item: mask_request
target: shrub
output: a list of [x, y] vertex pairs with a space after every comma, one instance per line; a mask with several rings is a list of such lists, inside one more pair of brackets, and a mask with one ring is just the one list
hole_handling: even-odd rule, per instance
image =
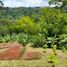
[[57, 46], [56, 45], [52, 45], [52, 48], [55, 55], [56, 55]]
[[46, 43], [44, 46], [43, 44], [43, 48], [46, 49], [48, 47]]
[[29, 37], [28, 34], [24, 34], [23, 32], [23, 34], [21, 33], [16, 36], [18, 42], [23, 44], [24, 47], [28, 42]]
[[56, 67], [55, 66], [58, 62], [58, 60], [56, 56], [54, 55], [56, 54], [52, 54], [48, 57], [48, 61], [49, 63], [53, 63], [52, 67]]
[[0, 38], [0, 42], [18, 42], [23, 44], [23, 45], [27, 43], [28, 41], [28, 35], [23, 33], [17, 34], [13, 33], [12, 35], [6, 34], [8, 35], [2, 36]]
[[12, 20], [2, 19], [0, 19], [0, 35], [5, 35], [9, 33], [10, 33], [11, 29], [12, 26], [13, 28], [14, 22]]
[[29, 38], [29, 42], [32, 42], [33, 43], [32, 47], [42, 47], [45, 43], [45, 38], [42, 36], [37, 35], [33, 35]]
[[54, 36], [63, 32], [63, 28], [64, 24], [63, 16], [60, 10], [58, 10], [51, 8], [52, 9], [48, 8], [42, 8], [42, 12], [43, 14], [42, 18], [41, 27], [45, 34], [50, 37], [50, 36]]
[[10, 35], [7, 34], [6, 36], [2, 37], [2, 42], [10, 42], [11, 38]]
[[63, 32], [67, 34], [67, 25], [64, 25], [63, 30]]
[[62, 51], [65, 52], [66, 52], [66, 51], [65, 47], [62, 47]]
[[59, 48], [62, 49], [64, 47], [66, 50], [67, 48], [67, 34], [63, 34], [59, 36], [60, 38], [59, 44]]
[[19, 31], [24, 31], [26, 33], [33, 34], [37, 34], [40, 30], [40, 28], [38, 24], [34, 23], [32, 19], [29, 17], [27, 16], [22, 18], [18, 20], [17, 21], [17, 27], [16, 25], [17, 29], [21, 30]]

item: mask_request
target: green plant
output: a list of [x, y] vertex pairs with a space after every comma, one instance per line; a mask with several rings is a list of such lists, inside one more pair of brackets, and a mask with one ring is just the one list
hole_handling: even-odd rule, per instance
[[25, 46], [28, 42], [28, 34], [26, 34], [22, 33], [24, 34], [20, 33], [21, 34], [17, 35], [17, 40], [18, 42], [23, 44]]
[[5, 42], [10, 42], [10, 38], [11, 38], [9, 34], [8, 34], [2, 38], [2, 41]]
[[55, 67], [56, 64], [58, 64], [58, 60], [56, 56], [54, 55], [56, 54], [51, 54], [48, 58], [48, 62], [51, 63], [53, 63], [52, 67]]
[[32, 47], [42, 47], [43, 45], [44, 43], [45, 45], [45, 38], [42, 36], [37, 35], [33, 35], [29, 38], [29, 42], [33, 43]]
[[11, 33], [9, 32], [13, 33], [11, 31], [11, 27], [15, 26], [14, 25], [13, 21], [12, 20], [4, 19], [0, 19], [0, 35], [6, 35]]
[[46, 49], [48, 47], [46, 43], [44, 46], [43, 44], [43, 48]]
[[56, 45], [52, 45], [52, 48], [55, 55], [56, 55], [57, 46]]
[[62, 47], [62, 51], [65, 52], [66, 52], [66, 51], [65, 47]]
[[17, 29], [21, 30], [19, 31], [24, 31], [25, 33], [34, 34], [39, 33], [40, 32], [40, 28], [38, 23], [37, 25], [34, 21], [33, 23], [33, 19], [28, 16], [25, 16], [21, 18], [22, 19], [17, 20], [17, 27], [16, 25]]
[[65, 49], [67, 49], [67, 34], [63, 34], [59, 35], [60, 40], [59, 43], [59, 47], [61, 50], [64, 46]]

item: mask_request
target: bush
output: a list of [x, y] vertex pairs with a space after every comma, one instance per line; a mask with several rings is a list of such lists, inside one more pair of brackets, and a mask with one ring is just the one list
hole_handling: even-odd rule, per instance
[[43, 48], [46, 49], [48, 47], [46, 43], [44, 46], [43, 44]]
[[14, 25], [15, 25], [14, 22], [15, 21], [4, 19], [0, 19], [0, 35], [5, 35], [10, 34], [10, 31], [12, 34], [11, 30]]
[[56, 67], [55, 66], [58, 62], [58, 58], [54, 55], [56, 54], [51, 54], [48, 58], [48, 62], [51, 63], [53, 63], [52, 67]]
[[62, 47], [62, 51], [65, 52], [66, 52], [66, 51], [65, 47]]
[[29, 42], [33, 43], [32, 47], [41, 47], [45, 44], [45, 40], [44, 36], [34, 35], [33, 35], [29, 38]]
[[57, 45], [52, 45], [52, 48], [55, 55], [56, 55]]
[[8, 34], [2, 37], [1, 35], [0, 40], [0, 42], [18, 42], [24, 44], [22, 45], [26, 45], [28, 42], [28, 35], [23, 33], [17, 34], [14, 33], [11, 35]]
[[17, 40], [18, 42], [23, 44], [24, 47], [28, 42], [29, 38], [28, 34], [26, 34], [22, 33], [21, 35], [21, 33], [16, 36], [17, 38]]
[[11, 35], [9, 35], [9, 34], [3, 37], [1, 35], [0, 40], [0, 42], [18, 42], [24, 45], [24, 46], [28, 43], [33, 43], [33, 45], [31, 46], [36, 47], [42, 47], [45, 43], [45, 38], [43, 36], [35, 35], [30, 35], [23, 33], [16, 34], [14, 33]]
[[29, 34], [37, 34], [40, 30], [40, 28], [38, 24], [34, 23], [32, 19], [29, 17], [27, 16], [22, 18], [18, 20], [17, 21], [17, 27], [16, 25], [17, 29], [20, 29], [18, 30], [22, 31]]
[[67, 34], [63, 34], [59, 36], [60, 40], [59, 43], [59, 47], [61, 50], [64, 46], [65, 49], [67, 49]]
[[63, 33], [63, 28], [65, 24], [66, 20], [66, 19], [63, 18], [63, 15], [61, 11], [59, 10], [57, 10], [53, 8], [42, 8], [42, 14], [43, 14], [41, 18], [41, 22], [40, 25], [41, 23], [41, 28], [42, 30], [46, 35], [47, 36], [49, 37], [57, 35], [61, 33]]

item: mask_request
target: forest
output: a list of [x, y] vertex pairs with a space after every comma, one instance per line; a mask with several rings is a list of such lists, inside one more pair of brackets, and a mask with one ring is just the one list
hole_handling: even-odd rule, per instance
[[[25, 40], [24, 38], [21, 38], [22, 44], [24, 39], [26, 44], [27, 43], [30, 41], [33, 42], [33, 40], [35, 44], [37, 44], [39, 41], [40, 46], [39, 44], [38, 47], [45, 45], [47, 42], [45, 42], [47, 40], [49, 40], [49, 37], [51, 41], [52, 39], [57, 41], [57, 43], [55, 43], [53, 40], [53, 44], [57, 44], [59, 46], [61, 46], [62, 45], [66, 47], [66, 45], [65, 45], [67, 42], [66, 43], [67, 39], [67, 13], [62, 11], [63, 10], [52, 8], [47, 7], [45, 8], [38, 8], [40, 7], [32, 8], [27, 8], [21, 7], [19, 8], [1, 8], [0, 11], [0, 26], [1, 24], [0, 29], [0, 33], [1, 37], [0, 38], [0, 42], [3, 42], [3, 40], [2, 38], [6, 38], [4, 40], [6, 41], [10, 41], [12, 36], [14, 36], [11, 34], [15, 34], [13, 35], [17, 36], [18, 39], [19, 36], [23, 36], [21, 37], [25, 36]], [[44, 40], [44, 43], [41, 39], [41, 38]], [[31, 36], [32, 38], [32, 39], [30, 38]], [[37, 45], [33, 45], [36, 46], [38, 46]], [[36, 37], [36, 41], [35, 39]], [[57, 47], [59, 48], [61, 47]], [[52, 42], [51, 43], [52, 45]]]

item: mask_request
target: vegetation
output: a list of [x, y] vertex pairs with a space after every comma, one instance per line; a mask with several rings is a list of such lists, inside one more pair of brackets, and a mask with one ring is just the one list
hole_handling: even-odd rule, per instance
[[67, 13], [62, 12], [60, 9], [50, 8], [46, 7], [48, 8], [20, 8], [22, 7], [18, 8], [4, 8], [3, 6], [3, 9], [0, 9], [0, 42], [12, 42], [16, 41], [25, 45], [28, 43], [30, 43], [30, 42], [34, 44], [31, 46], [36, 47], [46, 47], [43, 45], [48, 44], [46, 45], [50, 48], [52, 44], [57, 46], [57, 48], [62, 49], [63, 47], [67, 49], [66, 46], [67, 46], [66, 42], [67, 44]]
[[[55, 67], [56, 67], [56, 66], [59, 62], [64, 60], [65, 62], [65, 59], [67, 63], [67, 57], [64, 57], [67, 56], [67, 1], [65, 0], [50, 0], [49, 3], [49, 5], [57, 5], [54, 7], [38, 7], [34, 8], [30, 7], [29, 8], [23, 7], [15, 8], [3, 7], [4, 3], [3, 5], [2, 1], [0, 1], [0, 28], [0, 43], [9, 43], [16, 42], [21, 43], [24, 47], [25, 48], [21, 50], [23, 54], [27, 51], [25, 50], [30, 51], [30, 50], [32, 51], [36, 50], [37, 51], [37, 53], [35, 52], [31, 53], [29, 52], [26, 57], [29, 58], [30, 58], [30, 55], [33, 60], [34, 58], [35, 60], [31, 62], [31, 66], [29, 66], [30, 62], [31, 61], [23, 61], [21, 66], [20, 64], [20, 67], [23, 65], [24, 65], [24, 66], [25, 67], [32, 67], [32, 63], [34, 66], [35, 65], [34, 67], [43, 67], [41, 66], [45, 67], [44, 62], [45, 64], [47, 63], [47, 67], [49, 67], [48, 65], [51, 64], [50, 66]], [[38, 52], [39, 52], [43, 53], [43, 56], [41, 57], [39, 56], [38, 58], [39, 53]], [[31, 47], [28, 48], [27, 45], [28, 44], [31, 43]], [[61, 6], [58, 6], [60, 1], [61, 2], [62, 2]], [[13, 67], [12, 66], [12, 64], [10, 61], [11, 64], [7, 66]], [[63, 55], [61, 56], [59, 55], [60, 52]], [[34, 61], [36, 61], [36, 59], [38, 59], [40, 60], [36, 62]], [[63, 67], [62, 63], [59, 64], [61, 64], [60, 67], [62, 66]], [[40, 52], [38, 49], [40, 49], [41, 48]], [[57, 59], [60, 58], [60, 61]], [[19, 63], [21, 64], [20, 60]], [[25, 66], [25, 65], [26, 64], [28, 65]], [[2, 66], [5, 67], [5, 66], [6, 65]], [[60, 48], [61, 50], [59, 50]], [[62, 52], [60, 51], [62, 50]], [[59, 53], [57, 53], [58, 51]], [[34, 63], [35, 62], [36, 63], [34, 64]], [[41, 64], [42, 62], [42, 66]], [[19, 65], [18, 63], [17, 65]], [[47, 48], [49, 49], [46, 49]], [[50, 49], [51, 48], [53, 49]], [[65, 53], [65, 56], [64, 55]]]
[[58, 64], [58, 60], [56, 56], [54, 55], [56, 54], [51, 54], [48, 58], [48, 62], [51, 63], [53, 63], [52, 67], [55, 67], [56, 64]]

